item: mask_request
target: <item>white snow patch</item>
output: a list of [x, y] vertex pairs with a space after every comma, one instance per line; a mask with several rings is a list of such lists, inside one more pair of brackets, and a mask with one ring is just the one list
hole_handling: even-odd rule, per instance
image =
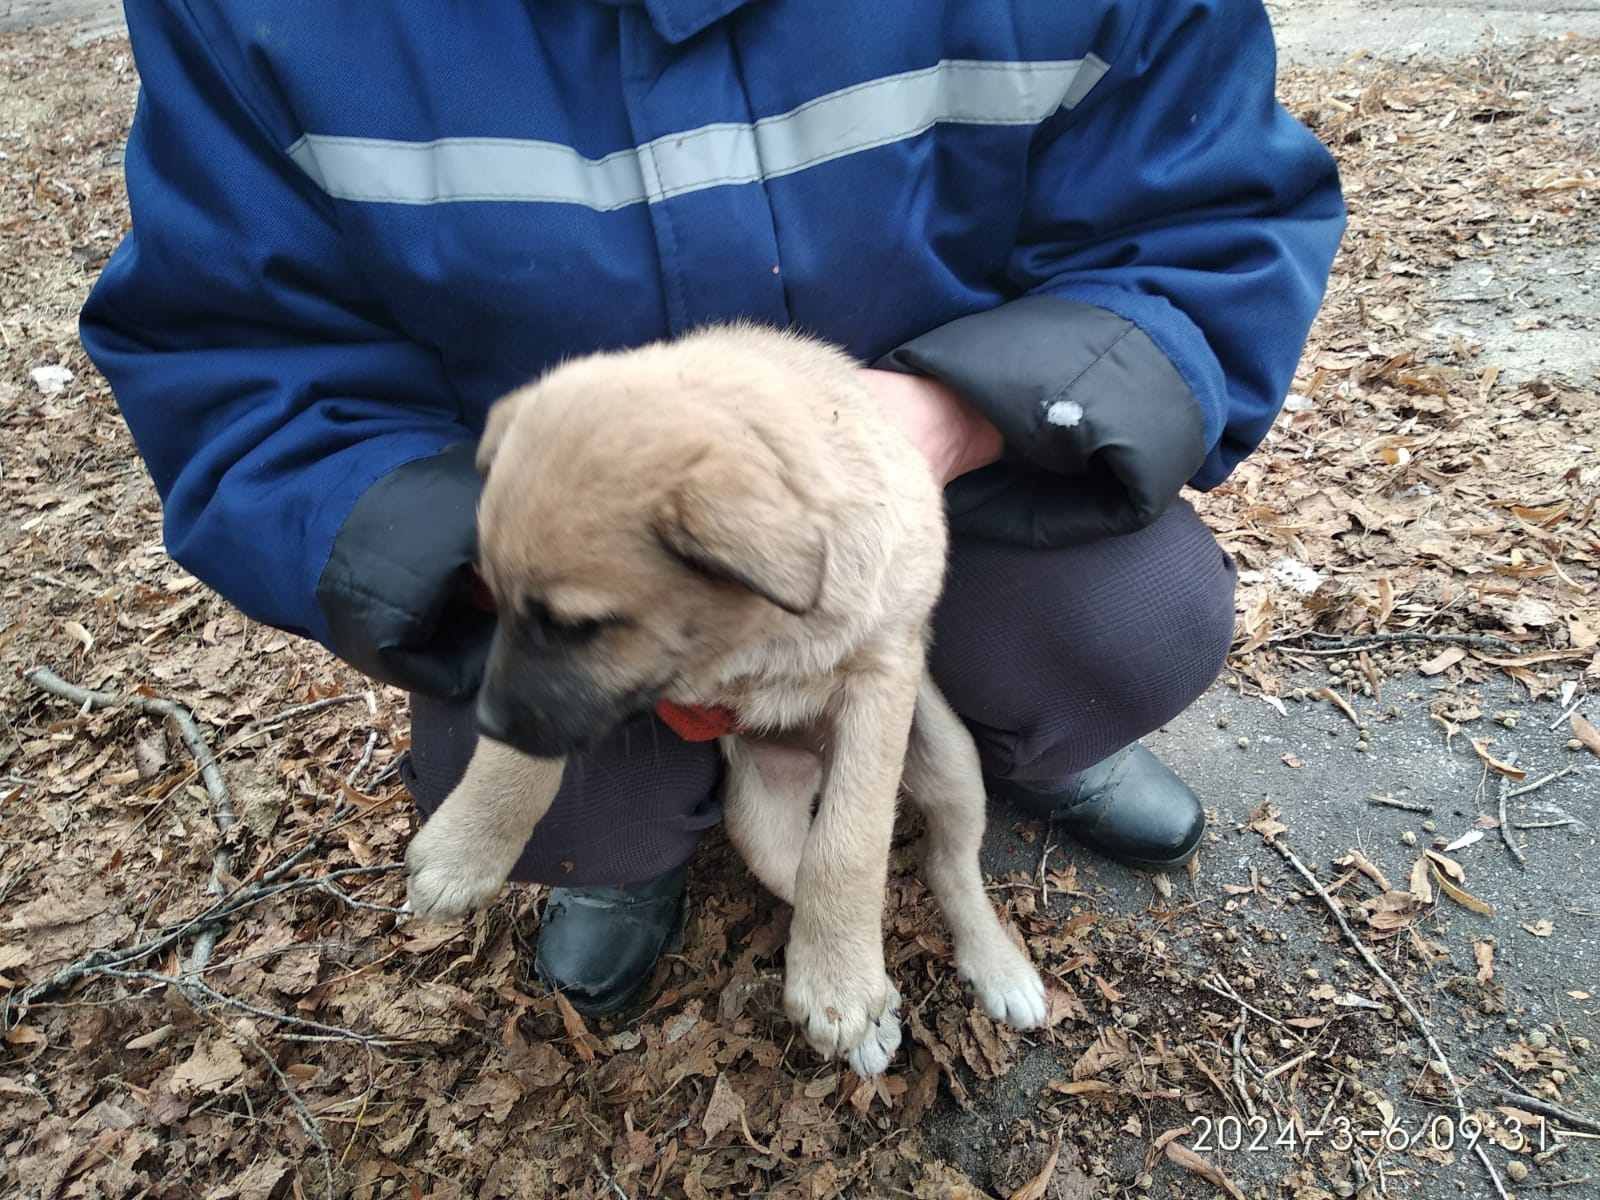
[[32, 369], [29, 373], [31, 379], [45, 396], [60, 394], [74, 378], [73, 372], [64, 366], [56, 365], [49, 365]]
[[1084, 416], [1084, 410], [1080, 404], [1069, 400], [1060, 400], [1052, 403], [1047, 407], [1045, 415], [1048, 423], [1065, 428], [1072, 428], [1080, 424]]
[[1310, 566], [1292, 557], [1284, 557], [1273, 563], [1270, 568], [1273, 579], [1281, 586], [1302, 594], [1313, 594], [1324, 581], [1323, 576]]

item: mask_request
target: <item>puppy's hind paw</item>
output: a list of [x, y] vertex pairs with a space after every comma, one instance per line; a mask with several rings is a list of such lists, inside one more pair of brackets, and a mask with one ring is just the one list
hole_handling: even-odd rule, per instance
[[972, 984], [980, 1005], [989, 1017], [1017, 1029], [1031, 1029], [1043, 1026], [1048, 1018], [1047, 992], [1034, 966], [1008, 943], [1006, 948], [1011, 953], [994, 955], [996, 960], [970, 972], [964, 972]]

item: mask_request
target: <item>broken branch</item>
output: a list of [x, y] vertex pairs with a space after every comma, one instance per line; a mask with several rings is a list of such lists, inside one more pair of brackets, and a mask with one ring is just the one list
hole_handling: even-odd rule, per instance
[[[1461, 1092], [1460, 1085], [1448, 1060], [1423, 1015], [1411, 999], [1387, 973], [1367, 945], [1352, 929], [1337, 905], [1313, 874], [1282, 840], [1275, 838], [1268, 843], [1294, 868], [1319, 896], [1346, 938], [1368, 967], [1384, 984], [1405, 1009], [1422, 1033], [1435, 1061], [1442, 1071], [1450, 1087], [1460, 1121], [1464, 1123], [1468, 1115]], [[1479, 1144], [1474, 1147], [1497, 1192], [1504, 1197], [1504, 1189], [1491, 1162]]]

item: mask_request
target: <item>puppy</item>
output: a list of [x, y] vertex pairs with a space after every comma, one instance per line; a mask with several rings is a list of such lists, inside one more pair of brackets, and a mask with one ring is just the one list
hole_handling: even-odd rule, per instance
[[571, 361], [497, 403], [477, 456], [487, 478], [479, 510], [481, 570], [498, 604], [499, 621], [478, 703], [479, 743], [462, 781], [414, 839], [407, 854], [409, 907], [421, 917], [455, 916], [492, 900], [558, 788], [565, 758], [657, 702], [731, 710], [738, 732], [719, 740], [728, 765], [724, 809], [729, 836], [761, 883], [794, 908], [786, 956], [785, 1009], [820, 1054], [844, 1057], [861, 1076], [883, 1072], [899, 1043], [898, 993], [885, 973], [881, 921], [896, 799], [902, 785], [926, 817], [925, 878], [953, 931], [956, 963], [990, 1017], [1027, 1029], [1045, 1021], [1045, 989], [1027, 956], [1007, 936], [984, 892], [978, 860], [986, 801], [973, 741], [925, 671], [930, 615], [942, 586], [947, 542], [941, 491], [916, 449], [879, 414], [852, 361], [832, 347], [791, 334], [735, 325], [708, 329], [668, 343]]

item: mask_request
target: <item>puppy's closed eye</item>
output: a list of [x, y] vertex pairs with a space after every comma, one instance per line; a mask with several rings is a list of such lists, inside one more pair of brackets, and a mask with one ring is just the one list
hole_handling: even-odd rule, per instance
[[595, 617], [575, 617], [554, 613], [542, 601], [526, 599], [518, 605], [512, 624], [516, 633], [525, 640], [542, 644], [582, 645], [593, 640], [606, 630], [620, 627], [628, 623], [626, 618], [611, 614]]

